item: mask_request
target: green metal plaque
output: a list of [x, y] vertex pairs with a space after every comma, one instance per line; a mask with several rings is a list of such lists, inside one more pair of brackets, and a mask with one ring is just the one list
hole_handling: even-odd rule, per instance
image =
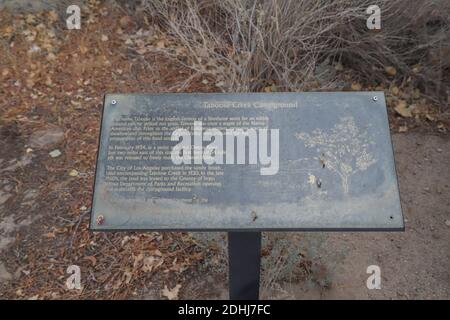
[[98, 156], [90, 227], [94, 230], [307, 230], [400, 230], [404, 229], [384, 95], [382, 92], [337, 93], [171, 94], [109, 94], [105, 97]]

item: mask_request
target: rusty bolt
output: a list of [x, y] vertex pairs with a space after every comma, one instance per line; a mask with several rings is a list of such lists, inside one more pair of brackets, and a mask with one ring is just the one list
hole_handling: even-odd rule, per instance
[[99, 215], [96, 220], [97, 225], [102, 225], [104, 221], [104, 217], [103, 215]]

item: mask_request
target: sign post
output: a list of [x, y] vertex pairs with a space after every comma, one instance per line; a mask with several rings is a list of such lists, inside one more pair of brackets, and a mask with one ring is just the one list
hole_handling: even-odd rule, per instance
[[382, 92], [330, 92], [326, 93], [182, 94], [109, 94], [105, 96], [91, 215], [90, 229], [97, 231], [227, 231], [229, 238], [230, 280], [230, 298], [235, 299], [257, 299], [259, 288], [261, 231], [399, 231], [404, 229], [384, 95]]
[[257, 300], [259, 299], [261, 248], [261, 232], [228, 232], [228, 239], [229, 263], [229, 295], [231, 300]]

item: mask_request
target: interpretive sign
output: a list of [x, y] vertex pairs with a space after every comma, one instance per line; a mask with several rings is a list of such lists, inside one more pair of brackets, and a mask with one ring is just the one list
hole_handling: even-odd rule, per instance
[[170, 94], [109, 94], [105, 97], [96, 172], [92, 211], [91, 229], [98, 230], [255, 230], [403, 230], [403, 222], [384, 96], [382, 92], [334, 93]]

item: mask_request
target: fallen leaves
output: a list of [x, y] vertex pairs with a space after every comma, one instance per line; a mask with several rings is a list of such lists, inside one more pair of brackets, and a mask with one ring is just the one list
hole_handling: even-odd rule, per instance
[[49, 20], [50, 24], [52, 24], [59, 20], [59, 17], [56, 11], [54, 10], [50, 10], [48, 13], [48, 22]]
[[125, 279], [125, 284], [129, 284], [131, 281], [133, 277], [133, 276], [132, 272], [128, 271], [125, 271], [123, 275], [124, 281]]
[[397, 70], [394, 67], [390, 66], [386, 66], [385, 68], [385, 72], [390, 76], [394, 76], [397, 74]]
[[82, 46], [79, 47], [80, 51], [83, 55], [87, 53], [88, 52], [88, 48], [87, 47], [82, 45]]
[[442, 133], [446, 133], [447, 131], [447, 129], [445, 125], [441, 122], [440, 121], [437, 125], [437, 127], [438, 131]]
[[[110, 32], [117, 29], [119, 20], [109, 15], [93, 24], [85, 23], [81, 34], [63, 32], [57, 27], [53, 28], [49, 23], [58, 17], [54, 12], [28, 19], [30, 24], [19, 24], [12, 20], [4, 20], [0, 12], [0, 39], [5, 41], [5, 50], [0, 50], [0, 61], [5, 62], [0, 68], [0, 87], [12, 97], [7, 99], [4, 108], [6, 118], [14, 119], [19, 125], [24, 134], [24, 143], [20, 150], [37, 163], [29, 175], [17, 176], [25, 189], [34, 178], [43, 184], [43, 193], [36, 202], [37, 208], [56, 213], [49, 216], [46, 222], [54, 227], [23, 235], [27, 240], [20, 244], [21, 252], [28, 257], [17, 286], [6, 286], [2, 296], [25, 299], [34, 296], [45, 299], [80, 297], [85, 298], [126, 298], [141, 292], [150, 281], [161, 291], [165, 279], [185, 271], [188, 267], [196, 265], [202, 259], [190, 235], [182, 233], [93, 233], [88, 230], [90, 208], [86, 204], [91, 202], [91, 192], [84, 187], [93, 183], [98, 134], [101, 112], [101, 97], [98, 93], [110, 90], [126, 92], [135, 90], [138, 85], [145, 91], [156, 86], [167, 88], [175, 83], [183, 83], [193, 73], [190, 69], [181, 67], [160, 54], [166, 51], [184, 57], [188, 55], [188, 50], [173, 41], [150, 24], [136, 34], [129, 18], [122, 19], [122, 33]], [[79, 265], [90, 284], [77, 294], [60, 285], [67, 279], [66, 267], [72, 264]], [[136, 48], [141, 48], [143, 54], [155, 54], [155, 76], [148, 74], [148, 68], [140, 68], [142, 58], [129, 53]], [[186, 90], [205, 87], [200, 81], [205, 78], [198, 77], [187, 83]], [[170, 288], [169, 295], [176, 297], [178, 288]], [[208, 77], [208, 86], [213, 87], [216, 78]], [[3, 21], [13, 21], [9, 26], [3, 27]], [[35, 247], [36, 241], [42, 241], [42, 246]], [[14, 39], [7, 37], [14, 34]]]
[[413, 66], [412, 71], [413, 73], [417, 74], [421, 72], [422, 67], [419, 65], [417, 64]]
[[120, 26], [123, 28], [128, 28], [132, 26], [133, 24], [133, 20], [128, 16], [126, 15], [122, 17], [121, 18], [119, 21]]
[[162, 49], [166, 47], [165, 42], [164, 40], [161, 40], [156, 43], [156, 47], [159, 49]]
[[77, 177], [79, 173], [77, 170], [73, 169], [69, 171], [68, 175], [72, 177]]
[[138, 256], [133, 256], [133, 269], [137, 269], [141, 262], [142, 260], [142, 265], [141, 270], [146, 273], [151, 272], [157, 269], [164, 263], [164, 259], [162, 253], [157, 249], [150, 251], [148, 256], [144, 256], [143, 252], [137, 255]]
[[178, 284], [174, 287], [175, 288], [169, 289], [166, 284], [164, 288], [161, 293], [161, 294], [169, 300], [174, 300], [178, 299], [179, 289], [180, 291], [181, 286], [182, 285]]
[[344, 69], [343, 65], [339, 62], [340, 63], [337, 63], [334, 67], [336, 71], [340, 71], [339, 72], [344, 70]]
[[362, 87], [362, 85], [360, 83], [354, 82], [351, 85], [351, 89], [354, 91], [361, 91]]
[[5, 36], [9, 36], [11, 35], [13, 31], [13, 27], [9, 25], [6, 26], [1, 29], [1, 34]]
[[86, 256], [85, 255], [84, 260], [87, 260], [91, 262], [92, 266], [95, 266], [97, 263], [97, 259], [93, 256]]
[[164, 261], [161, 257], [151, 256], [149, 257], [145, 257], [143, 261], [142, 271], [147, 272], [151, 272], [161, 266], [164, 262]]
[[48, 238], [55, 238], [56, 236], [54, 232], [49, 232], [45, 234], [45, 237]]
[[276, 84], [274, 84], [264, 87], [264, 92], [268, 93], [272, 92], [276, 92], [277, 90], [276, 86], [274, 85]]
[[403, 100], [400, 100], [395, 107], [394, 110], [400, 115], [407, 118], [412, 117], [412, 108], [408, 107], [407, 103]]
[[397, 96], [399, 93], [399, 88], [397, 86], [393, 86], [391, 89], [391, 93], [395, 96]]

